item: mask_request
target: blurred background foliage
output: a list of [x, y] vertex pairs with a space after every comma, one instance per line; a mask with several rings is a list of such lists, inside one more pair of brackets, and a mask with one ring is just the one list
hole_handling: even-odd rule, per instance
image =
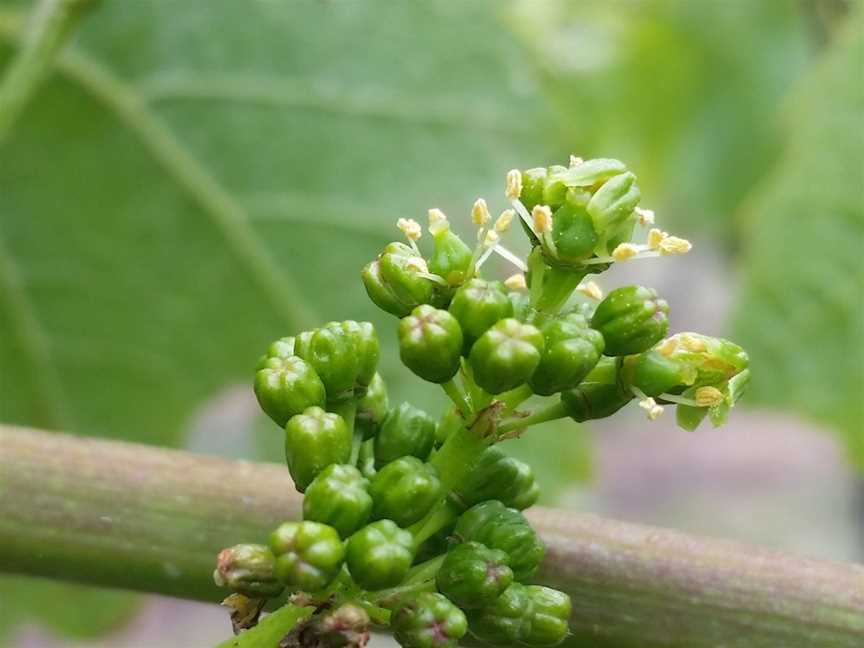
[[[751, 406], [766, 405], [828, 423], [844, 437], [854, 460], [864, 467], [862, 317], [864, 228], [864, 64], [860, 7], [841, 0], [668, 0], [596, 2], [557, 0], [392, 2], [387, 0], [103, 1], [83, 27], [0, 151], [0, 421], [280, 462], [281, 442], [247, 405], [251, 365], [271, 338], [331, 319], [370, 319], [391, 343], [394, 324], [368, 301], [358, 279], [358, 269], [395, 235], [397, 217], [421, 218], [429, 206], [441, 207], [468, 233], [468, 209], [479, 194], [500, 210], [504, 171], [566, 160], [568, 154], [620, 157], [639, 175], [647, 205], [657, 210], [660, 224], [697, 242], [697, 253], [716, 258], [732, 309], [729, 324], [712, 322], [713, 332], [734, 334], [751, 353], [755, 372]], [[0, 633], [36, 614], [55, 631], [90, 637], [132, 614], [135, 597], [5, 577], [0, 583]], [[553, 425], [510, 446], [536, 464], [550, 504], [564, 488], [592, 473], [590, 438], [570, 425]], [[27, 1], [0, 1], [0, 67], [7, 65], [24, 33]], [[395, 395], [435, 409], [442, 405], [400, 367], [391, 345], [381, 367]], [[686, 311], [689, 299], [713, 302], [709, 288], [694, 281], [672, 308]]]

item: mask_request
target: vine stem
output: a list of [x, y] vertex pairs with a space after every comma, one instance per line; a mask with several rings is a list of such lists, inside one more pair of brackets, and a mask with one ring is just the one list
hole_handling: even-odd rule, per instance
[[0, 143], [6, 138], [20, 115], [52, 68], [56, 56], [81, 18], [96, 4], [96, 0], [40, 0], [30, 14], [21, 47], [7, 70], [0, 86]]
[[[300, 518], [300, 501], [285, 467], [200, 456], [180, 451], [0, 425], [0, 570], [216, 602], [226, 595], [211, 582], [215, 556], [221, 548], [241, 542], [261, 542], [280, 520]], [[732, 542], [697, 537], [673, 531], [613, 521], [577, 512], [535, 508], [526, 513], [549, 548], [538, 576], [540, 582], [560, 588], [573, 596], [572, 639], [591, 646], [606, 641], [622, 648], [717, 648], [814, 648], [860, 648], [864, 634], [864, 566], [807, 559]]]

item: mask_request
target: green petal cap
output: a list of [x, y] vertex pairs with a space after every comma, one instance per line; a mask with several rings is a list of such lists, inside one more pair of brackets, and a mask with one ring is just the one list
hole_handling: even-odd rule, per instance
[[512, 317], [513, 313], [513, 306], [501, 282], [484, 280], [479, 278], [473, 278], [460, 287], [456, 292], [449, 307], [449, 312], [458, 320], [464, 336], [466, 351], [484, 333], [499, 320]]
[[287, 358], [294, 355], [294, 342], [295, 338], [292, 336], [288, 336], [279, 339], [270, 344], [264, 354], [260, 357], [256, 366], [256, 372], [266, 366], [266, 361], [272, 358]]
[[346, 553], [347, 564], [352, 577], [359, 586], [368, 590], [376, 590], [396, 586], [402, 582], [414, 559], [413, 538], [411, 533], [400, 528], [392, 520], [380, 520], [370, 524], [356, 532], [348, 541]]
[[370, 439], [376, 435], [389, 411], [389, 398], [385, 382], [377, 371], [368, 386], [366, 393], [357, 403], [354, 426], [356, 430], [362, 433], [364, 439]]
[[364, 285], [371, 300], [382, 309], [398, 317], [405, 317], [418, 305], [432, 302], [436, 286], [431, 280], [422, 276], [426, 264], [422, 257], [409, 246], [399, 242], [394, 242], [387, 245], [377, 259], [365, 266], [361, 274]]
[[602, 357], [596, 366], [577, 387], [561, 392], [561, 401], [568, 415], [577, 422], [605, 418], [612, 415], [633, 399], [633, 394], [619, 383], [618, 361], [614, 358], [608, 357]]
[[410, 456], [406, 456], [389, 463], [378, 471], [371, 481], [369, 491], [373, 500], [373, 519], [391, 519], [401, 527], [406, 527], [421, 519], [443, 497], [442, 486], [436, 469], [432, 465]]
[[356, 467], [346, 464], [331, 464], [316, 476], [306, 490], [303, 500], [303, 519], [326, 524], [335, 528], [342, 538], [346, 538], [369, 521], [373, 506], [372, 498], [368, 491], [369, 482]]
[[618, 236], [622, 232], [631, 232], [636, 220], [635, 209], [642, 195], [636, 183], [636, 177], [631, 171], [613, 176], [606, 181], [594, 193], [587, 205], [586, 209], [593, 221], [595, 230], [603, 240], [608, 241]]
[[414, 309], [411, 314], [401, 320], [398, 331], [400, 354], [403, 363], [417, 375], [425, 380], [436, 383], [444, 383], [453, 378], [460, 366], [460, 359], [463, 342], [462, 332], [458, 322], [448, 311], [435, 308], [429, 305], [421, 305]]
[[323, 406], [326, 401], [326, 391], [323, 383], [312, 366], [300, 358], [290, 355], [286, 357], [278, 356], [267, 357], [259, 363], [259, 368], [256, 372], [253, 387], [258, 402], [263, 411], [282, 428], [290, 418], [313, 406]]
[[451, 231], [446, 219], [435, 223], [429, 228], [433, 233], [434, 251], [428, 262], [429, 271], [445, 279], [449, 286], [459, 286], [465, 281], [472, 258], [472, 250], [462, 241], [460, 237]]
[[492, 605], [469, 615], [469, 628], [472, 635], [493, 646], [520, 645], [529, 634], [534, 612], [532, 599], [525, 585], [513, 582], [495, 601]]
[[553, 248], [543, 245], [544, 257], [550, 265], [581, 266], [581, 262], [593, 255], [599, 239], [594, 223], [586, 208], [591, 195], [587, 191], [580, 189], [571, 189], [567, 191], [564, 203], [553, 212], [552, 233]]
[[343, 563], [345, 555], [343, 543], [335, 529], [326, 525], [310, 521], [287, 522], [280, 525], [270, 536], [270, 547], [275, 557], [275, 571], [277, 578], [289, 588], [310, 592], [314, 592], [323, 588], [337, 575]]
[[530, 646], [542, 647], [558, 645], [569, 635], [569, 619], [572, 607], [570, 598], [567, 594], [551, 588], [541, 586], [531, 585], [525, 587], [532, 603], [531, 623], [528, 631], [523, 637], [524, 643]]
[[491, 548], [503, 551], [510, 557], [510, 565], [516, 580], [523, 581], [531, 578], [545, 555], [545, 548], [539, 537], [524, 516], [517, 510], [505, 507], [500, 501], [490, 500], [474, 506], [459, 517], [454, 532], [455, 538], [463, 542], [472, 541], [479, 542]]
[[374, 440], [375, 461], [378, 468], [405, 456], [412, 456], [422, 460], [427, 459], [435, 442], [436, 426], [436, 420], [423, 411], [408, 403], [403, 403], [388, 413]]
[[476, 383], [489, 393], [496, 394], [515, 388], [529, 379], [539, 364], [544, 347], [543, 334], [535, 327], [512, 318], [508, 318], [498, 322], [483, 334], [471, 349], [469, 360]]
[[605, 340], [605, 354], [612, 356], [620, 356], [641, 353], [649, 349], [666, 335], [669, 325], [668, 314], [670, 310], [666, 301], [658, 298], [655, 290], [641, 286], [625, 286], [612, 291], [598, 304], [591, 321], [591, 326], [602, 333]]
[[283, 590], [283, 586], [275, 576], [275, 557], [267, 546], [255, 544], [240, 544], [222, 550], [217, 557], [217, 566], [213, 574], [214, 582], [221, 587], [225, 587], [250, 598], [267, 598], [277, 596]]
[[444, 596], [437, 593], [425, 592], [417, 595], [395, 610], [391, 618], [391, 625], [396, 641], [405, 648], [455, 648], [467, 630], [467, 620], [463, 612]]
[[469, 542], [454, 546], [446, 555], [436, 577], [436, 584], [439, 591], [460, 607], [464, 609], [481, 608], [492, 605], [513, 581], [513, 573], [508, 565], [509, 557], [505, 552], [487, 547], [477, 542]]
[[460, 502], [469, 507], [487, 500], [497, 499], [507, 506], [521, 510], [534, 504], [539, 496], [539, 488], [535, 480], [533, 471], [529, 465], [509, 455], [497, 445], [493, 445], [483, 451], [465, 482], [456, 489], [456, 494]]
[[577, 313], [573, 313], [557, 318], [548, 320], [540, 326], [545, 341], [545, 345], [539, 365], [527, 383], [536, 394], [547, 396], [577, 386], [590, 372], [600, 359], [605, 347], [603, 334], [589, 327], [584, 316]]
[[349, 462], [352, 446], [352, 435], [341, 416], [326, 412], [321, 407], [310, 407], [301, 414], [291, 417], [286, 426], [286, 459], [289, 470], [298, 490], [302, 493], [318, 474], [331, 464], [343, 464]]

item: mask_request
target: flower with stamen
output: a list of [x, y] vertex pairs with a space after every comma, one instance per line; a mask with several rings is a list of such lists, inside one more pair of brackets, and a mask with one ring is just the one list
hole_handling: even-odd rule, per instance
[[696, 404], [700, 407], [711, 407], [720, 404], [725, 398], [723, 393], [715, 387], [711, 386], [705, 386], [697, 389], [696, 388], [695, 397]]
[[517, 169], [513, 169], [508, 172], [506, 177], [505, 192], [506, 199], [515, 200], [520, 197], [522, 189], [522, 177], [521, 172]]
[[637, 215], [639, 224], [644, 226], [647, 225], [653, 225], [655, 221], [655, 213], [653, 210], [636, 207], [634, 211]]
[[399, 218], [397, 222], [397, 228], [400, 229], [409, 241], [414, 242], [422, 237], [422, 229], [418, 222], [412, 219]]
[[505, 286], [509, 289], [514, 291], [527, 289], [527, 285], [524, 273], [516, 273], [507, 278], [504, 282]]
[[588, 281], [587, 283], [578, 285], [576, 290], [582, 294], [592, 299], [599, 301], [603, 299], [603, 292], [597, 283], [593, 281]]

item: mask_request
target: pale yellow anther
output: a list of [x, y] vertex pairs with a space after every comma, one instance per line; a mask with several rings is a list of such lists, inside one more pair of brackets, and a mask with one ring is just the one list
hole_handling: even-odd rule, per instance
[[706, 351], [707, 349], [705, 342], [701, 338], [685, 333], [679, 336], [682, 346], [688, 351], [696, 353], [701, 353]]
[[545, 233], [552, 232], [552, 212], [549, 206], [543, 205], [537, 205], [532, 209], [533, 226], [535, 233], [539, 235]]
[[425, 260], [421, 257], [410, 257], [405, 263], [405, 267], [410, 270], [423, 273], [429, 273], [428, 267]]
[[647, 244], [650, 249], [654, 250], [658, 250], [661, 243], [669, 236], [668, 233], [656, 228], [649, 229], [647, 240]]
[[596, 282], [592, 281], [588, 281], [587, 283], [578, 285], [576, 289], [582, 294], [592, 299], [599, 301], [603, 299], [603, 292]]
[[428, 210], [429, 231], [433, 236], [449, 230], [449, 223], [445, 214], [439, 209], [433, 208]]
[[688, 240], [673, 236], [668, 236], [659, 243], [659, 250], [662, 255], [679, 255], [688, 253], [692, 249], [692, 245]]
[[491, 214], [490, 214], [485, 200], [481, 198], [478, 198], [473, 205], [471, 213], [472, 220], [476, 226], [485, 226], [491, 219]]
[[647, 417], [651, 420], [655, 420], [664, 413], [664, 408], [656, 403], [654, 399], [650, 397], [647, 397], [639, 401], [639, 405], [646, 413]]
[[569, 162], [570, 169], [571, 168], [573, 168], [583, 163], [584, 162], [583, 158], [574, 155], [570, 155]]
[[509, 171], [506, 176], [505, 193], [506, 198], [512, 200], [520, 198], [522, 187], [522, 179], [521, 172], [516, 169]]
[[629, 243], [622, 243], [615, 248], [611, 256], [617, 261], [625, 261], [635, 256], [639, 253], [639, 248], [635, 244]]
[[505, 285], [508, 289], [516, 291], [517, 290], [523, 290], [527, 288], [527, 285], [524, 273], [517, 273], [507, 278], [504, 282]]
[[695, 399], [698, 406], [703, 407], [709, 407], [720, 404], [724, 399], [723, 393], [717, 388], [710, 386], [705, 386], [697, 389], [695, 393]]
[[655, 222], [655, 213], [653, 210], [636, 207], [634, 212], [637, 214], [639, 223], [641, 225], [653, 225]]
[[511, 209], [507, 209], [501, 213], [494, 224], [494, 228], [497, 232], [502, 233], [508, 231], [515, 216], [515, 211]]
[[660, 354], [667, 357], [672, 355], [677, 349], [678, 345], [676, 339], [672, 338], [667, 338], [658, 345], [656, 349]]
[[399, 218], [397, 222], [397, 226], [410, 241], [417, 241], [422, 235], [422, 229], [419, 223], [412, 219]]
[[499, 242], [500, 238], [499, 234], [493, 229], [486, 232], [483, 242], [483, 246], [487, 248], [491, 248], [495, 246]]

